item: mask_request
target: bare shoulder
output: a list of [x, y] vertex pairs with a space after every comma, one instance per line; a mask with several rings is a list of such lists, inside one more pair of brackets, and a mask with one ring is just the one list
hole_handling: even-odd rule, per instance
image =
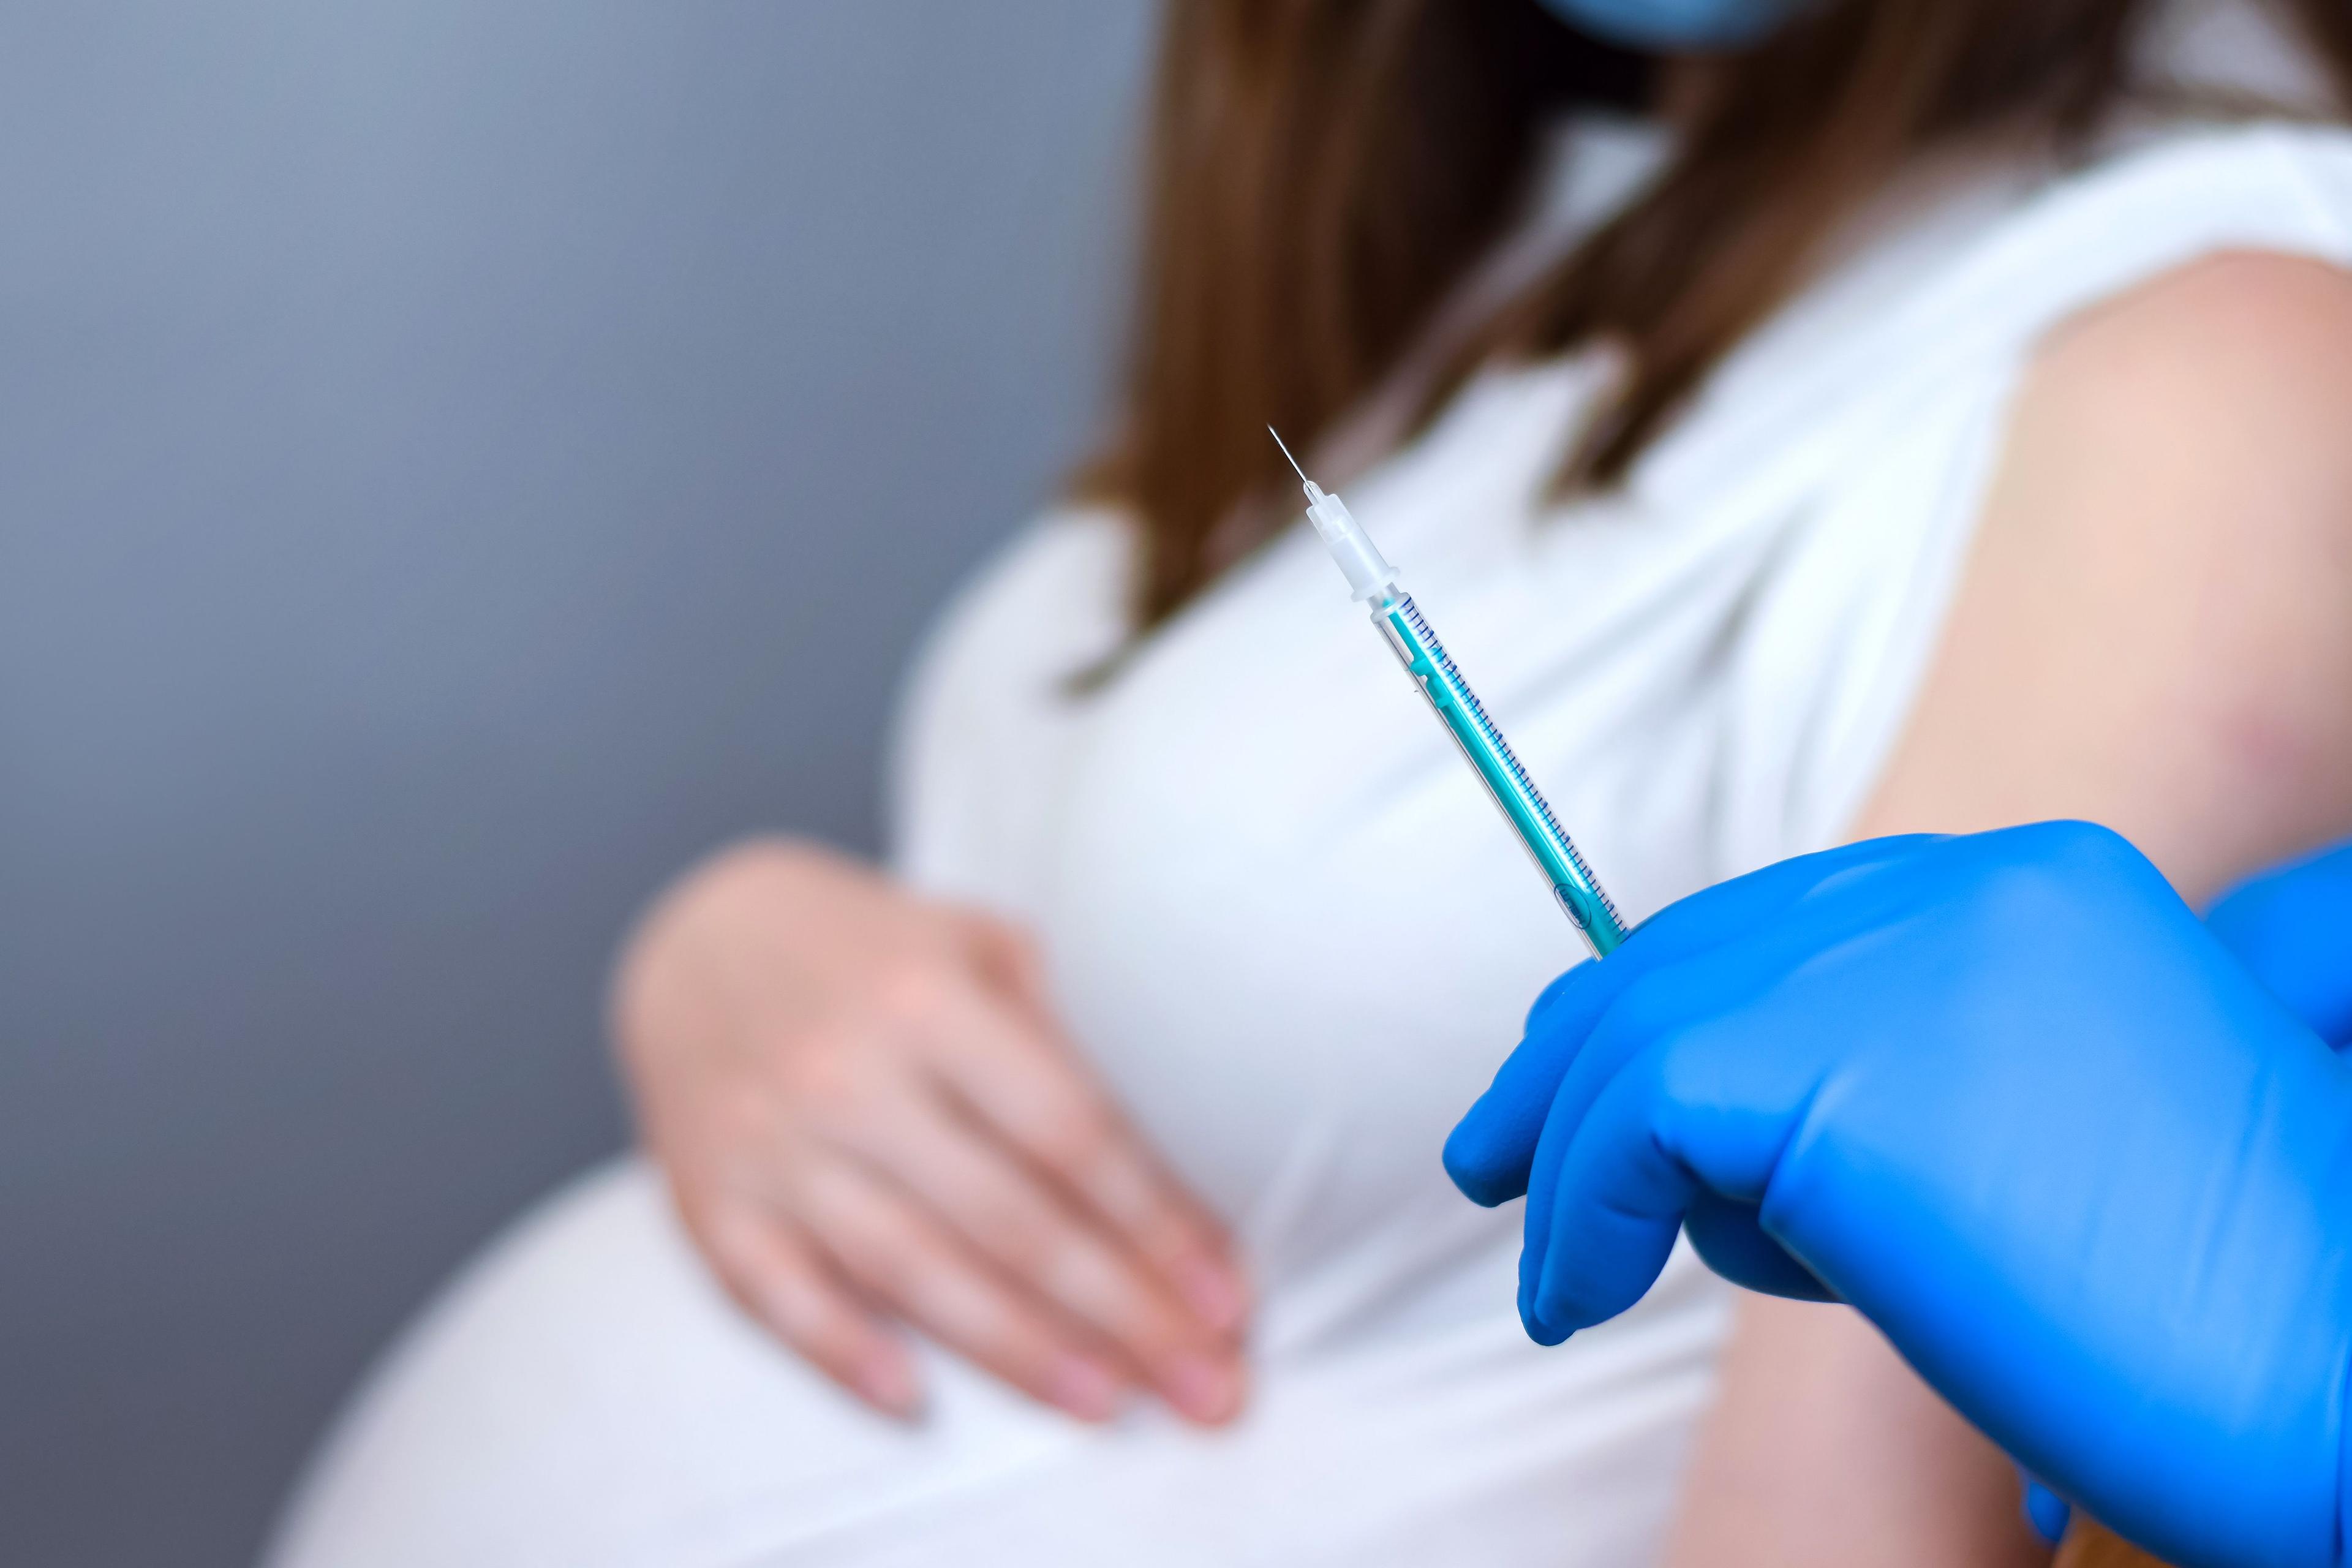
[[2352, 339], [2352, 271], [2314, 258], [2257, 249], [2212, 253], [2156, 276], [2086, 310], [2054, 335], [2052, 346], [2114, 353], [2138, 350], [2158, 360], [2183, 353], [2244, 354], [2271, 369], [2285, 369], [2304, 361], [2316, 361], [2323, 343], [2308, 342], [2311, 332], [2331, 334], [2336, 347]]
[[[2235, 252], [2208, 257], [2151, 279], [2063, 325], [2041, 347], [2021, 384], [2000, 472], [1983, 521], [1986, 557], [1997, 563], [2005, 540], [2080, 589], [2083, 615], [2116, 622], [2193, 602], [2202, 629], [2220, 644], [2231, 643], [2233, 619], [2273, 624], [2303, 604], [2336, 621], [2352, 588], [2352, 272], [2316, 260], [2272, 253]], [[2314, 647], [2278, 647], [2269, 654], [2310, 679]]]
[[[2022, 388], [2017, 433], [2021, 445], [2044, 426], [2075, 455], [2076, 479], [2139, 490], [2157, 481], [2187, 484], [2191, 503], [2221, 489], [2259, 497], [2294, 496], [2302, 521], [2352, 529], [2352, 516], [2327, 504], [2344, 494], [2313, 490], [2314, 485], [2352, 486], [2352, 272], [2312, 258], [2263, 252], [2227, 252], [2202, 258], [2147, 281], [2065, 323], [2042, 345]], [[2242, 513], [2229, 520], [2236, 526], [2259, 525], [2263, 519]]]
[[1940, 649], [1864, 826], [1871, 831], [1976, 828], [2064, 815], [2107, 822], [2129, 834], [2194, 895], [2352, 824], [2352, 273], [2286, 256], [2231, 253], [2192, 263], [2112, 300], [2053, 333], [2026, 372]]

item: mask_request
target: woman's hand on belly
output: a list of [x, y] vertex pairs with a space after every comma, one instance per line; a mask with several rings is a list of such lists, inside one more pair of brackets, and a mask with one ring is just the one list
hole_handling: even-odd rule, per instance
[[731, 1296], [802, 1356], [879, 1411], [911, 1416], [922, 1401], [911, 1360], [890, 1323], [908, 1324], [1039, 1399], [1088, 1421], [1108, 1419], [1132, 1390], [1152, 1388], [1183, 1416], [1206, 1425], [1231, 1419], [1244, 1396], [1238, 1333], [1249, 1307], [1222, 1228], [1171, 1177], [1109, 1101], [1055, 1023], [1027, 939], [986, 915], [913, 897], [866, 866], [815, 847], [771, 840], [730, 850], [683, 879], [646, 916], [618, 966], [613, 1006], [616, 1044], [647, 1148], [665, 1171], [687, 1229]]

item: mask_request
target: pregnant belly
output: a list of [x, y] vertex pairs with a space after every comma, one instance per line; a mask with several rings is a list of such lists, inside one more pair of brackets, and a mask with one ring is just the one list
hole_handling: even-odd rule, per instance
[[[1510, 1313], [1507, 1252], [1461, 1260], [1462, 1299], [1494, 1301], [1493, 1310], [1454, 1310], [1440, 1290], [1371, 1332], [1261, 1350], [1253, 1408], [1231, 1431], [1196, 1434], [1142, 1408], [1107, 1430], [1078, 1427], [934, 1353], [930, 1411], [911, 1427], [867, 1415], [780, 1351], [732, 1310], [689, 1253], [648, 1170], [628, 1161], [589, 1176], [527, 1217], [455, 1281], [372, 1377], [302, 1488], [268, 1561], [276, 1568], [434, 1564], [888, 1564], [921, 1563], [1398, 1564], [1455, 1561], [1602, 1567], [1647, 1560], [1671, 1500], [1690, 1428], [1707, 1396], [1724, 1310], [1710, 1279], [1681, 1259], [1654, 1299], [1628, 1318], [1548, 1353], [1527, 1344]], [[1295, 1309], [1278, 1297], [1266, 1304], [1269, 1326]]]

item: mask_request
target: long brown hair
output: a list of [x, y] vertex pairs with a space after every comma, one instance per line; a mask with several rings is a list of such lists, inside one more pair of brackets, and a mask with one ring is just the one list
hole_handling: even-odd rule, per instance
[[[1282, 520], [1283, 463], [1264, 431], [1272, 423], [1299, 447], [1329, 431], [1413, 352], [1442, 301], [1520, 217], [1548, 127], [1575, 106], [1643, 107], [1654, 76], [1649, 63], [1588, 40], [1528, 0], [1169, 0], [1147, 160], [1142, 265], [1119, 430], [1076, 479], [1081, 494], [1125, 506], [1143, 541], [1132, 607], [1139, 630], [1163, 621]], [[1731, 348], [1792, 290], [1834, 229], [1916, 157], [1983, 134], [2016, 134], [2060, 150], [2081, 142], [2132, 88], [2134, 43], [2163, 0], [1837, 0], [1706, 73], [1673, 166], [1645, 195], [1457, 344], [1426, 394], [1424, 418], [1484, 362], [1610, 342], [1626, 366], [1612, 407], [1585, 435], [1562, 485], [1603, 487], [1619, 479]], [[2352, 6], [2340, 0], [2286, 0], [2347, 99], [2352, 100]]]

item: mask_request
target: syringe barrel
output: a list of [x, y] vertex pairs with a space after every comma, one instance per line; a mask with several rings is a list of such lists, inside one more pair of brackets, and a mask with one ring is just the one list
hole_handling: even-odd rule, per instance
[[1597, 957], [1607, 958], [1629, 935], [1618, 911], [1491, 718], [1409, 595], [1387, 591], [1372, 604], [1372, 619], [1453, 737], [1552, 889], [1555, 897]]

